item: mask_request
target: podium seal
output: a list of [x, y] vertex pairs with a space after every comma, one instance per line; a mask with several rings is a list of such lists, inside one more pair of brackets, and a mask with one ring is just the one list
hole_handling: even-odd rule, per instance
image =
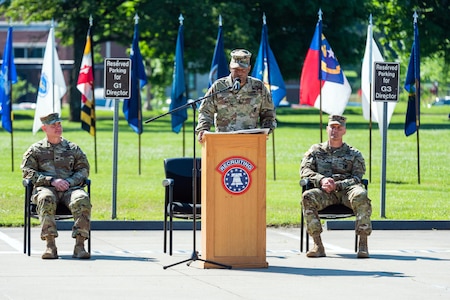
[[222, 184], [225, 190], [229, 193], [234, 195], [241, 194], [245, 193], [249, 188], [252, 182], [251, 173], [255, 170], [256, 166], [249, 160], [243, 157], [231, 157], [224, 160], [217, 166], [216, 170], [222, 174]]

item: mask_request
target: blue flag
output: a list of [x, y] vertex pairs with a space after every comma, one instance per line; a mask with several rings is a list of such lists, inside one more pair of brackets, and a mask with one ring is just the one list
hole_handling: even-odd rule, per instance
[[10, 91], [11, 84], [17, 83], [17, 77], [16, 68], [14, 62], [14, 57], [12, 45], [13, 37], [13, 31], [12, 27], [9, 27], [7, 37], [3, 54], [3, 62], [1, 70], [0, 79], [0, 99], [2, 122], [2, 127], [11, 134], [12, 132], [12, 119], [11, 117], [12, 107], [11, 90]]
[[143, 132], [142, 123], [142, 113], [141, 106], [140, 89], [147, 84], [147, 77], [145, 71], [145, 69], [139, 47], [139, 39], [138, 24], [136, 21], [135, 25], [133, 38], [131, 51], [130, 55], [131, 63], [131, 98], [124, 100], [123, 107], [123, 112], [126, 119], [129, 125], [137, 134], [141, 134]]
[[222, 29], [221, 23], [219, 26], [217, 39], [216, 43], [210, 71], [209, 76], [209, 83], [208, 87], [211, 87], [215, 80], [226, 76], [229, 74], [229, 70], [227, 60], [225, 55], [224, 48]]
[[[185, 96], [186, 90], [183, 61], [184, 38], [183, 35], [183, 24], [180, 24], [178, 34], [176, 46], [176, 51], [174, 67], [173, 76], [173, 80], [171, 98], [170, 109], [171, 111], [186, 104], [187, 102], [187, 97]], [[187, 109], [180, 109], [172, 114], [172, 131], [179, 133], [184, 122], [187, 118]]]
[[[419, 126], [420, 122], [420, 68], [419, 35], [417, 23], [417, 19], [414, 22], [414, 41], [412, 47], [410, 59], [409, 63], [404, 87], [409, 94], [408, 99], [407, 109], [405, 123], [405, 135], [408, 136], [416, 132]], [[416, 82], [418, 87], [418, 90], [416, 90]]]
[[266, 87], [270, 88], [271, 93], [274, 104], [276, 108], [282, 100], [286, 95], [286, 90], [285, 86], [280, 70], [278, 66], [274, 55], [269, 45], [268, 36], [267, 26], [264, 20], [262, 31], [260, 45], [254, 68], [253, 69], [252, 76], [257, 78], [263, 81]]

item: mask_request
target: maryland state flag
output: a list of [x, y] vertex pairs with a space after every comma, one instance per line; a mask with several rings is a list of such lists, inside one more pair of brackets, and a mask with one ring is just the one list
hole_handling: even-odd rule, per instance
[[77, 84], [77, 88], [82, 94], [81, 98], [82, 102], [81, 115], [81, 127], [93, 136], [95, 136], [96, 131], [95, 122], [95, 111], [94, 84], [93, 60], [91, 43], [90, 26], [87, 35], [86, 40], [86, 44], [80, 68], [80, 71]]

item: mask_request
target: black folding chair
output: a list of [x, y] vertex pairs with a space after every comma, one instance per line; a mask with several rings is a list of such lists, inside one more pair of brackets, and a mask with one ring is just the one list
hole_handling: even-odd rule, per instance
[[[318, 212], [319, 218], [327, 220], [347, 218], [355, 216], [354, 211], [350, 208], [342, 204], [337, 204], [326, 207]], [[303, 252], [303, 241], [306, 240], [306, 252], [309, 251], [309, 238], [304, 225], [304, 221], [303, 206], [301, 209], [301, 215], [300, 246], [300, 252]], [[305, 178], [300, 180], [300, 185], [302, 188], [302, 194], [307, 190], [314, 188], [312, 182]], [[358, 240], [358, 236], [355, 231], [355, 252], [357, 252]], [[368, 185], [368, 179], [362, 179], [362, 183], [367, 191]]]
[[[194, 216], [193, 182], [194, 162], [193, 158], [181, 157], [183, 158], [169, 158], [164, 160], [165, 178], [162, 183], [165, 188], [164, 221], [164, 253], [167, 253], [167, 231], [169, 231], [169, 254], [172, 255], [173, 243], [173, 218], [193, 220]], [[196, 158], [197, 193], [196, 194], [198, 199], [195, 202], [195, 221], [201, 218], [201, 171], [201, 158]]]
[[[29, 179], [24, 179], [22, 183], [25, 188], [24, 211], [24, 253], [27, 253], [29, 257], [31, 253], [31, 218], [39, 219], [36, 209], [36, 204], [32, 203], [31, 199], [33, 188], [33, 184]], [[73, 216], [69, 208], [68, 208], [62, 203], [58, 203], [55, 215], [55, 220], [61, 220], [73, 218]], [[85, 183], [87, 188], [87, 192], [90, 198], [91, 192], [91, 180], [86, 178]], [[89, 232], [88, 247], [88, 252], [91, 253], [91, 231]]]

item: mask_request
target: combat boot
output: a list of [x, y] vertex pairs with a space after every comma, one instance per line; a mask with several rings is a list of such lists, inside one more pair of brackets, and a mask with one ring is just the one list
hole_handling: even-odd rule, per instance
[[84, 247], [84, 242], [86, 239], [86, 238], [80, 235], [77, 235], [76, 238], [76, 243], [74, 249], [73, 258], [85, 259], [89, 259], [90, 257], [90, 253], [87, 252]]
[[359, 249], [357, 255], [358, 258], [369, 258], [369, 254], [367, 240], [367, 235], [365, 234], [360, 234], [359, 237]]
[[314, 248], [307, 252], [306, 256], [309, 257], [325, 257], [326, 255], [323, 244], [319, 233], [316, 235], [312, 236], [314, 241]]
[[55, 237], [53, 236], [47, 236], [46, 239], [46, 249], [42, 256], [42, 259], [58, 259], [57, 249], [56, 246], [55, 241]]

